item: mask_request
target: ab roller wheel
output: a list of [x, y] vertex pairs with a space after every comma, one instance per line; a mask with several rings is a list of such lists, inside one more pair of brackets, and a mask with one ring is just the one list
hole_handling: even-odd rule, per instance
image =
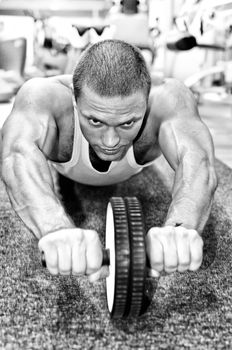
[[[151, 301], [147, 294], [148, 287], [146, 279], [147, 269], [145, 242], [145, 231], [142, 212], [140, 204], [136, 197], [112, 197], [109, 202], [107, 207], [106, 218], [105, 247], [103, 251], [103, 260], [102, 265], [109, 265], [109, 277], [106, 278], [106, 295], [108, 308], [111, 318], [116, 319], [137, 317], [145, 312]], [[42, 264], [46, 268], [46, 261], [42, 253]]]
[[144, 290], [146, 275], [146, 262], [145, 239], [145, 233], [142, 213], [139, 201], [136, 197], [128, 197], [124, 198], [118, 197], [112, 197], [107, 207], [106, 222], [106, 229], [105, 246], [109, 253], [109, 267], [110, 273], [106, 280], [106, 292], [108, 308], [111, 317], [115, 319], [121, 318], [136, 317], [142, 313], [142, 308], [144, 297]]

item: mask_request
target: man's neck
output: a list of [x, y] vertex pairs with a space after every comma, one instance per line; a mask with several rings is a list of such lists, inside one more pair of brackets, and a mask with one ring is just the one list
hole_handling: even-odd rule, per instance
[[105, 161], [99, 158], [91, 146], [90, 144], [89, 147], [89, 155], [90, 161], [92, 165], [94, 168], [95, 169], [100, 172], [107, 172], [110, 166], [111, 162], [112, 161]]

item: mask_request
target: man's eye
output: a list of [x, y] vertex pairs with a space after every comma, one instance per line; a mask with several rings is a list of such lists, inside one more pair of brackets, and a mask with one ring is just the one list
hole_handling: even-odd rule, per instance
[[122, 124], [122, 127], [126, 127], [127, 128], [133, 126], [134, 123], [133, 119], [132, 121]]
[[89, 118], [89, 123], [94, 126], [100, 126], [102, 124], [99, 120], [91, 118], [90, 120]]

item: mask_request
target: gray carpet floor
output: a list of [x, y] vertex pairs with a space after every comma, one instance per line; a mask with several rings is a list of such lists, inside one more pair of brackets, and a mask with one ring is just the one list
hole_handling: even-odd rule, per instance
[[[91, 285], [85, 277], [72, 277], [50, 276], [46, 270], [42, 268], [36, 240], [24, 226], [12, 210], [3, 184], [0, 182], [0, 298], [0, 349], [9, 350], [46, 349], [50, 350], [83, 349], [232, 349], [232, 198], [232, 171], [217, 161], [217, 170], [220, 180], [210, 218], [204, 232], [204, 258], [202, 266], [198, 272], [176, 273], [169, 276], [162, 276], [158, 282], [154, 280], [149, 290], [152, 301], [147, 312], [140, 319], [112, 321], [107, 312], [104, 280]], [[64, 202], [67, 210], [78, 226], [97, 229], [104, 243], [105, 213], [108, 200], [112, 195], [129, 196], [137, 195], [142, 204], [147, 228], [163, 223], [170, 201], [170, 189], [173, 173], [161, 162], [155, 169], [148, 168], [128, 182], [105, 188], [94, 188], [80, 185], [75, 187], [75, 193], [72, 183], [61, 180]]]

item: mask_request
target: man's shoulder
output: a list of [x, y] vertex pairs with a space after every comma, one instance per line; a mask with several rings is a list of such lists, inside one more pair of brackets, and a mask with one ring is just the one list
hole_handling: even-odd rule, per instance
[[177, 112], [184, 107], [190, 107], [190, 105], [194, 104], [194, 98], [191, 92], [184, 84], [184, 83], [177, 79], [173, 78], [166, 78], [159, 84], [152, 87], [151, 92], [149, 98], [150, 113], [161, 119], [166, 118], [172, 115], [172, 116]]
[[36, 110], [37, 106], [41, 111], [45, 110], [49, 111], [58, 110], [63, 106], [63, 109], [67, 103], [68, 105], [70, 101], [71, 91], [71, 76], [56, 76], [58, 77], [46, 78], [33, 78], [24, 83], [24, 84], [19, 91], [16, 97], [16, 101], [19, 107], [28, 109], [32, 108]]
[[32, 102], [32, 104], [36, 103], [42, 103], [46, 105], [49, 104], [55, 99], [58, 101], [60, 96], [66, 97], [66, 94], [70, 94], [70, 87], [66, 78], [66, 80], [59, 77], [53, 77], [51, 78], [33, 78], [25, 82], [19, 91], [17, 95], [18, 99], [22, 100], [26, 99], [28, 101]]
[[24, 85], [29, 85], [34, 87], [38, 87], [42, 86], [46, 87], [50, 86], [51, 87], [70, 87], [70, 86], [72, 83], [72, 75], [57, 75], [59, 76], [45, 77], [35, 77], [28, 80], [26, 82]]
[[180, 80], [173, 78], [165, 78], [163, 79], [158, 81], [158, 83], [153, 85], [150, 94], [150, 98], [151, 102], [158, 99], [166, 99], [168, 95], [170, 97], [178, 95], [181, 92], [188, 90], [186, 86]]

